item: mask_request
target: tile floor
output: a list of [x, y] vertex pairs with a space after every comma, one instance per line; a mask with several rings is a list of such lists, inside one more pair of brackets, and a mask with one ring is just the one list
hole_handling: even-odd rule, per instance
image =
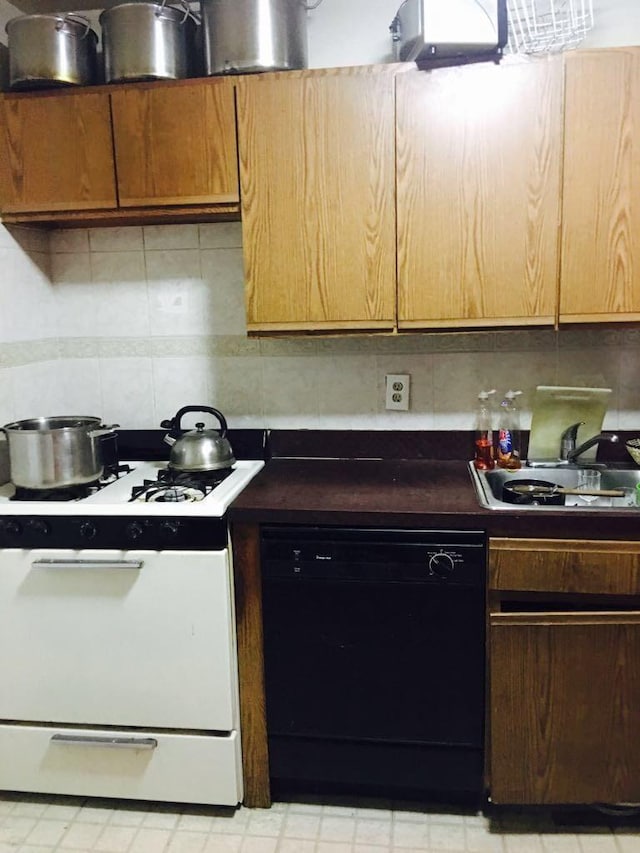
[[63, 851], [94, 853], [396, 853], [418, 851], [425, 853], [640, 853], [640, 818], [610, 818], [595, 812], [570, 813], [500, 813], [489, 816], [469, 811], [445, 811], [414, 804], [373, 801], [343, 802], [276, 802], [270, 810], [228, 809], [119, 801], [9, 794], [0, 794], [0, 853], [49, 853]]

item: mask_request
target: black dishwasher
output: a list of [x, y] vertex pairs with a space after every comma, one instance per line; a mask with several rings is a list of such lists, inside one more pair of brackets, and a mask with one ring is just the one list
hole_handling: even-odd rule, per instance
[[261, 545], [267, 722], [271, 782], [275, 790], [331, 791], [390, 795], [421, 794], [448, 799], [476, 799], [483, 790], [485, 641], [486, 535], [478, 531], [371, 529], [273, 525], [261, 529]]

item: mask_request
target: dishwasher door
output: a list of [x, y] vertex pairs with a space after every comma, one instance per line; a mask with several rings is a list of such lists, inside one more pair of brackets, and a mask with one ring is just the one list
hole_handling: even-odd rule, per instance
[[275, 527], [263, 530], [262, 551], [267, 719], [272, 780], [299, 781], [401, 791], [480, 792], [482, 785], [484, 728], [485, 539], [483, 533]]

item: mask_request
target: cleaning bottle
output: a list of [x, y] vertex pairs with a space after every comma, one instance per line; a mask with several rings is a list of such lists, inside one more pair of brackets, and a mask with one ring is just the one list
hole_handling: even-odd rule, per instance
[[520, 421], [516, 398], [523, 392], [508, 390], [500, 406], [498, 425], [497, 463], [499, 467], [513, 470], [521, 468], [520, 441]]
[[481, 391], [478, 397], [478, 406], [476, 412], [474, 462], [475, 468], [482, 470], [489, 470], [494, 468], [495, 464], [493, 453], [493, 430], [492, 415], [489, 396], [495, 393], [495, 389], [488, 391]]

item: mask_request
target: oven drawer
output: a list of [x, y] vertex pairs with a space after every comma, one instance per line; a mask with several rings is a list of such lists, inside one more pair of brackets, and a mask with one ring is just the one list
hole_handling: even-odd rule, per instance
[[2, 549], [0, 575], [0, 720], [105, 726], [232, 731], [237, 728], [237, 668], [228, 552], [69, 550], [36, 550]]
[[16, 791], [227, 805], [233, 806], [242, 800], [240, 745], [238, 732], [222, 737], [161, 733], [150, 731], [83, 729], [40, 726], [0, 725], [0, 789]]

